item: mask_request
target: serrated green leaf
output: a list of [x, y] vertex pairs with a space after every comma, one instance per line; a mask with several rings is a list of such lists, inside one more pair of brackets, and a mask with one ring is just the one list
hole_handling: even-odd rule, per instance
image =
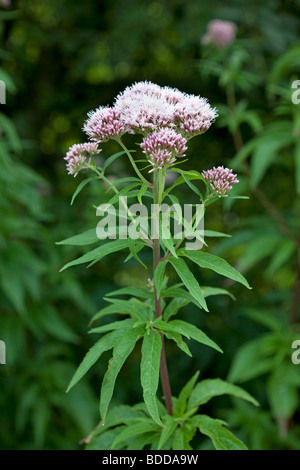
[[[129, 194], [130, 194], [132, 189], [140, 185], [140, 182], [136, 182], [134, 183], [133, 183], [124, 187], [107, 202], [107, 205], [112, 205], [119, 201], [119, 198], [122, 196], [127, 196], [128, 200], [129, 198]], [[134, 191], [134, 195], [136, 195], [135, 193]]]
[[164, 426], [161, 433], [160, 438], [158, 445], [158, 450], [160, 450], [168, 439], [174, 432], [178, 425], [179, 424], [175, 421], [174, 421], [173, 417], [168, 415], [165, 419], [164, 424]]
[[180, 278], [192, 296], [197, 302], [200, 307], [207, 311], [208, 311], [207, 305], [206, 303], [200, 287], [196, 279], [189, 269], [185, 262], [181, 259], [177, 259], [170, 256], [169, 260], [172, 265]]
[[127, 358], [133, 350], [137, 341], [141, 337], [143, 333], [143, 329], [139, 328], [134, 329], [130, 329], [124, 332], [124, 328], [122, 329], [123, 335], [115, 345], [113, 349], [113, 355], [109, 362], [107, 371], [103, 379], [100, 396], [100, 414], [103, 420], [105, 420], [110, 402], [112, 397], [116, 379], [120, 371], [120, 370]]
[[83, 246], [91, 244], [98, 242], [100, 242], [99, 238], [97, 236], [96, 230], [97, 229], [93, 228], [82, 233], [68, 238], [58, 242], [55, 243], [58, 245], [66, 245]]
[[[203, 198], [202, 193], [200, 191], [194, 184], [190, 182], [188, 178], [184, 175], [182, 175], [185, 181], [189, 187], [200, 199], [202, 202]], [[204, 182], [204, 179], [203, 180]]]
[[90, 349], [77, 369], [67, 389], [67, 392], [82, 378], [97, 361], [104, 352], [114, 347], [115, 342], [116, 342], [124, 335], [124, 331], [114, 331], [107, 334], [103, 337], [94, 345]]
[[88, 332], [91, 333], [102, 333], [107, 332], [113, 330], [117, 330], [130, 327], [133, 328], [137, 320], [133, 319], [125, 319], [125, 320], [113, 322], [93, 329]]
[[154, 432], [158, 430], [158, 428], [157, 424], [153, 422], [153, 420], [146, 418], [145, 418], [138, 423], [131, 424], [128, 426], [126, 426], [124, 430], [118, 434], [111, 447], [111, 450], [115, 448], [117, 444], [123, 442], [132, 437], [138, 435], [143, 434], [149, 432]]
[[223, 352], [215, 342], [213, 341], [203, 332], [200, 329], [193, 325], [181, 320], [175, 320], [168, 322], [166, 322], [160, 319], [154, 321], [155, 326], [163, 331], [169, 331], [181, 334], [189, 339], [193, 339], [203, 344], [213, 348], [222, 353]]
[[273, 339], [273, 335], [268, 333], [241, 346], [236, 354], [227, 378], [231, 382], [244, 382], [252, 379], [272, 370], [274, 366], [274, 356], [277, 352], [277, 348]]
[[161, 350], [162, 346], [162, 342], [160, 334], [152, 329], [150, 329], [148, 334], [144, 336], [142, 345], [141, 374], [141, 383], [143, 390], [144, 401], [150, 415], [157, 424], [162, 425], [159, 415], [156, 400], [156, 393], [158, 388]]
[[118, 303], [117, 302], [112, 305], [109, 305], [105, 307], [96, 313], [92, 318], [89, 324], [91, 325], [93, 322], [107, 315], [114, 314], [120, 314], [131, 315], [132, 313], [132, 308], [131, 304], [126, 303], [128, 304]]
[[258, 406], [258, 402], [247, 392], [241, 388], [237, 386], [224, 381], [220, 379], [208, 379], [204, 380], [197, 384], [191, 393], [188, 404], [188, 410], [192, 409], [204, 404], [214, 397], [220, 396], [225, 394], [240, 398]]
[[128, 247], [128, 240], [122, 239], [118, 239], [106, 243], [100, 246], [78, 258], [68, 263], [62, 267], [60, 271], [62, 271], [72, 266], [89, 262], [94, 261], [99, 261], [103, 258], [109, 254], [122, 250]]
[[134, 298], [127, 300], [114, 299], [108, 298], [104, 298], [109, 302], [119, 306], [125, 310], [126, 309], [130, 316], [142, 320], [152, 320], [153, 314], [152, 316], [153, 308], [147, 303]]
[[90, 181], [98, 179], [97, 177], [93, 176], [94, 177], [90, 177], [82, 181], [81, 182], [77, 187], [71, 199], [70, 205], [72, 206], [77, 196], [82, 190]]
[[131, 254], [133, 258], [135, 258], [139, 263], [140, 264], [145, 268], [147, 268], [147, 266], [142, 262], [137, 253], [138, 253], [136, 240], [132, 239], [129, 236], [128, 241], [128, 246]]
[[251, 161], [251, 174], [250, 183], [251, 187], [256, 187], [260, 183], [269, 167], [278, 156], [278, 152], [281, 148], [287, 144], [286, 139], [278, 141], [270, 139], [261, 143], [255, 150], [252, 156]]
[[287, 419], [291, 418], [298, 408], [299, 402], [298, 394], [300, 382], [299, 372], [295, 368], [294, 364], [283, 363], [278, 368], [274, 370], [269, 379], [267, 385], [267, 392], [273, 416]]
[[172, 340], [177, 344], [178, 348], [182, 350], [184, 352], [190, 357], [192, 357], [192, 355], [187, 345], [183, 340], [181, 335], [179, 333], [172, 331], [164, 331], [164, 333], [167, 338], [168, 339]]
[[143, 196], [146, 192], [148, 188], [148, 185], [145, 183], [143, 183], [139, 191], [139, 193], [137, 197], [139, 204], [143, 205], [142, 198]]
[[[113, 443], [117, 437], [122, 431], [124, 428], [124, 426], [119, 426], [115, 428], [107, 430], [105, 433], [96, 436], [92, 438], [91, 442], [87, 444], [86, 450], [105, 450], [110, 449]], [[114, 449], [118, 449], [117, 445]], [[123, 446], [121, 445], [120, 444], [119, 448]]]
[[193, 429], [187, 427], [189, 426], [184, 425], [184, 426], [178, 428], [175, 432], [172, 448], [174, 450], [192, 450], [191, 446], [189, 445], [189, 441], [193, 438], [194, 434], [195, 433]]
[[194, 303], [197, 306], [199, 306], [198, 302], [193, 298], [189, 292], [185, 290], [178, 286], [184, 285], [182, 284], [177, 284], [175, 285], [170, 287], [162, 291], [162, 298], [180, 298], [185, 301]]
[[186, 257], [202, 268], [213, 270], [215, 272], [226, 277], [236, 281], [251, 289], [247, 281], [241, 273], [231, 266], [228, 262], [217, 256], [213, 255], [209, 253], [198, 251], [189, 251], [181, 249], [178, 254]]
[[194, 422], [197, 426], [202, 434], [208, 436], [212, 440], [214, 445], [217, 450], [247, 450], [245, 444], [232, 434], [228, 429], [224, 428], [221, 422], [204, 415], [199, 415], [194, 418]]
[[210, 296], [221, 295], [225, 295], [230, 296], [234, 301], [235, 299], [235, 298], [230, 292], [226, 290], [221, 288], [217, 288], [208, 286], [201, 286], [201, 289], [205, 298], [209, 297]]
[[164, 238], [163, 234], [160, 240], [160, 241], [165, 248], [170, 252], [171, 252], [174, 257], [177, 258], [178, 258], [173, 242], [172, 238]]
[[224, 237], [231, 238], [231, 235], [224, 233], [216, 231], [210, 230], [204, 230], [204, 236], [207, 237]]
[[199, 376], [199, 371], [197, 371], [194, 375], [187, 383], [183, 388], [180, 393], [177, 400], [176, 404], [173, 409], [173, 412], [174, 416], [182, 416], [186, 410], [187, 402], [194, 388]]
[[147, 432], [140, 435], [134, 436], [127, 441], [126, 451], [127, 450], [143, 450], [146, 445], [152, 444], [157, 441], [156, 433], [152, 432]]
[[164, 275], [167, 263], [167, 259], [163, 261], [159, 262], [156, 267], [154, 274], [154, 283], [155, 285], [157, 298], [159, 298], [164, 281]]
[[170, 317], [176, 315], [179, 310], [183, 307], [187, 305], [191, 300], [184, 299], [180, 297], [178, 297], [172, 299], [164, 310], [163, 315], [163, 320], [168, 321]]
[[142, 298], [147, 299], [153, 298], [153, 293], [148, 290], [148, 289], [140, 287], [125, 287], [111, 292], [105, 295], [108, 297], [116, 295], [126, 295], [138, 297]]
[[105, 162], [102, 169], [103, 173], [104, 173], [107, 168], [117, 159], [121, 156], [125, 154], [127, 152], [123, 151], [119, 151], [121, 152], [118, 152], [109, 157]]

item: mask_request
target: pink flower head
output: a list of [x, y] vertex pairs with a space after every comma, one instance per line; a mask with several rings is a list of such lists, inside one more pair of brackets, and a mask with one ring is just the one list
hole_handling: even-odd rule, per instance
[[216, 45], [220, 47], [226, 47], [230, 45], [235, 40], [237, 25], [231, 21], [227, 21], [216, 19], [208, 24], [207, 30], [206, 34], [202, 37], [202, 43], [205, 44], [211, 43]]
[[185, 156], [184, 152], [186, 151], [186, 139], [182, 135], [177, 133], [172, 129], [161, 129], [161, 130], [150, 133], [144, 138], [141, 147], [144, 153], [150, 157], [150, 162], [153, 166], [153, 168], [150, 172], [154, 170], [155, 168], [160, 169], [170, 166], [176, 161], [176, 157], [181, 157]]
[[220, 197], [227, 197], [228, 195], [227, 193], [232, 189], [232, 185], [238, 183], [237, 175], [233, 174], [231, 169], [225, 168], [222, 166], [216, 167], [218, 168], [213, 167], [213, 169], [205, 171], [201, 173], [204, 179], [209, 182], [213, 192]]
[[75, 177], [82, 168], [83, 170], [86, 160], [86, 158], [91, 157], [99, 153], [102, 150], [98, 149], [98, 148], [96, 143], [85, 143], [81, 144], [75, 144], [69, 148], [65, 158], [64, 158], [67, 162], [67, 166], [68, 174], [72, 174]]
[[139, 82], [127, 88], [117, 96], [115, 105], [121, 112], [121, 118], [130, 132], [146, 134], [149, 132], [157, 131], [163, 128], [177, 129], [188, 137], [204, 133], [210, 126], [217, 114], [216, 110], [210, 107], [206, 99], [198, 96], [185, 94], [174, 88], [166, 87], [161, 87], [150, 82]]
[[185, 95], [183, 99], [175, 105], [175, 120], [177, 125], [186, 137], [190, 138], [198, 134], [202, 134], [208, 130], [214, 120], [217, 116], [217, 112], [216, 108], [211, 108], [206, 98], [203, 98], [199, 96], [189, 95]]
[[119, 108], [115, 107], [100, 107], [94, 111], [93, 111], [88, 114], [89, 118], [85, 123], [83, 129], [90, 138], [92, 140], [98, 142], [104, 142], [110, 139], [117, 139], [121, 137], [126, 131], [126, 127], [121, 117], [121, 113]]
[[1, 4], [4, 8], [8, 8], [11, 7], [11, 0], [0, 0], [0, 6]]
[[123, 92], [117, 96], [115, 104], [121, 111], [121, 117], [130, 133], [140, 133], [144, 134], [153, 131], [166, 127], [170, 127], [174, 126], [173, 122], [174, 109], [174, 105], [168, 101], [163, 95], [162, 88], [149, 82], [135, 83], [132, 87], [127, 87]]

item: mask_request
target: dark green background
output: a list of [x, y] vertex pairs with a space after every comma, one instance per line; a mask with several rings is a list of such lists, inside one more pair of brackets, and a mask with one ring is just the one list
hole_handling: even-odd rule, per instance
[[[0, 188], [0, 336], [7, 343], [7, 365], [0, 365], [0, 448], [5, 449], [80, 449], [79, 441], [97, 424], [99, 389], [109, 356], [108, 354], [69, 395], [65, 390], [76, 366], [95, 339], [87, 335], [89, 318], [104, 304], [103, 295], [116, 287], [144, 284], [152, 273], [131, 261], [125, 264], [119, 255], [113, 255], [88, 269], [81, 266], [59, 273], [61, 266], [81, 253], [79, 248], [56, 246], [55, 242], [94, 227], [97, 222], [94, 207], [108, 199], [105, 188], [95, 185], [87, 186], [71, 208], [70, 199], [82, 175], [75, 179], [67, 174], [63, 158], [70, 145], [84, 141], [82, 126], [88, 111], [102, 105], [111, 105], [114, 97], [127, 86], [137, 81], [147, 80], [208, 98], [212, 106], [220, 107], [222, 117], [203, 135], [190, 143], [184, 168], [201, 171], [217, 165], [229, 166], [236, 151], [226, 117], [226, 94], [221, 78], [224, 71], [213, 73], [203, 59], [223, 63], [214, 53], [200, 45], [208, 22], [215, 18], [234, 21], [238, 24], [237, 46], [249, 56], [236, 73], [250, 72], [248, 86], [236, 86], [237, 102], [244, 100], [263, 125], [255, 130], [241, 119], [241, 132], [246, 143], [269, 123], [279, 119], [280, 101], [266, 92], [269, 74], [279, 59], [299, 42], [300, 20], [300, 2], [295, 0], [235, 1], [154, 1], [130, 0], [122, 1], [20, 0], [13, 2], [11, 9], [0, 8], [1, 65], [0, 76], [7, 84], [7, 105], [1, 105]], [[223, 356], [210, 349], [191, 343], [192, 359], [167, 344], [167, 354], [172, 386], [175, 396], [196, 370], [201, 370], [201, 377], [226, 377], [239, 346], [266, 333], [266, 327], [242, 314], [246, 307], [259, 314], [278, 312], [289, 331], [292, 297], [295, 292], [295, 252], [270, 275], [267, 271], [273, 253], [261, 253], [270, 241], [263, 238], [270, 227], [277, 234], [280, 230], [249, 184], [247, 176], [241, 175], [243, 194], [249, 196], [250, 200], [237, 200], [234, 205], [220, 202], [206, 213], [206, 228], [228, 232], [233, 235], [233, 244], [209, 240], [209, 250], [221, 255], [243, 272], [253, 287], [251, 291], [206, 272], [194, 271], [200, 284], [230, 288], [237, 300], [219, 296], [208, 300], [209, 314], [185, 307], [181, 315], [201, 328], [225, 350]], [[267, 395], [268, 371], [242, 385], [262, 403], [259, 410], [225, 399], [218, 399], [205, 409], [213, 416], [228, 419], [233, 429], [251, 448], [268, 449], [289, 448], [300, 449], [299, 422], [299, 405], [283, 425]], [[298, 222], [292, 146], [281, 150], [260, 183], [261, 188], [295, 234]], [[139, 352], [138, 347], [120, 373], [113, 402], [132, 404], [142, 399], [139, 377]], [[278, 84], [290, 94], [291, 79], [299, 79], [299, 64], [290, 61], [282, 70]], [[132, 173], [126, 158], [117, 161], [110, 171], [112, 179]], [[113, 142], [102, 144], [104, 158], [119, 149]], [[193, 197], [186, 189], [178, 192], [182, 201], [190, 202]], [[248, 253], [249, 245], [260, 236], [261, 244]], [[126, 141], [131, 149], [136, 140], [127, 136]], [[289, 393], [280, 400], [291, 400]], [[289, 431], [282, 434], [282, 426]]]

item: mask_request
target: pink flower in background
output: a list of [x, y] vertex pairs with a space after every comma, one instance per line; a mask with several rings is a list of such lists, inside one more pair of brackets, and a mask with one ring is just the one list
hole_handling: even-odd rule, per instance
[[213, 192], [220, 197], [227, 197], [227, 193], [232, 189], [232, 185], [238, 183], [237, 175], [233, 174], [231, 169], [225, 168], [222, 166], [216, 167], [218, 168], [213, 167], [213, 169], [205, 171], [201, 173], [203, 177], [206, 181], [210, 183], [210, 186]]
[[119, 108], [115, 107], [100, 107], [94, 111], [93, 111], [88, 114], [89, 118], [85, 123], [83, 129], [90, 138], [91, 140], [99, 142], [104, 142], [110, 139], [117, 139], [121, 137], [126, 131], [126, 127], [124, 121], [120, 119], [121, 117], [121, 112]]
[[202, 39], [202, 43], [205, 44], [211, 43], [216, 45], [220, 47], [226, 47], [230, 45], [235, 39], [237, 26], [234, 22], [215, 19], [208, 24], [206, 33]]
[[102, 150], [98, 149], [98, 148], [96, 143], [85, 143], [81, 144], [75, 144], [69, 148], [69, 150], [65, 158], [64, 158], [67, 162], [67, 166], [68, 174], [72, 174], [75, 177], [82, 168], [83, 168], [86, 161], [86, 158], [91, 157], [99, 153]]
[[150, 157], [150, 162], [153, 166], [153, 168], [150, 172], [157, 168], [162, 169], [163, 167], [170, 166], [176, 161], [176, 157], [181, 157], [185, 156], [184, 152], [187, 150], [186, 143], [186, 139], [182, 135], [177, 133], [172, 129], [160, 129], [162, 130], [147, 134], [141, 145], [144, 153]]
[[0, 5], [6, 8], [9, 8], [11, 5], [11, 0], [0, 0]]

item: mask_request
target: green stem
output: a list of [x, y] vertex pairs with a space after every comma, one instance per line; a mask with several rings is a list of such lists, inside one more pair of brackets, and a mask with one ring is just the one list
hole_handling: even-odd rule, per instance
[[146, 179], [144, 177], [139, 170], [131, 154], [127, 148], [120, 139], [117, 141], [126, 153], [136, 173], [143, 183], [150, 187], [152, 186], [150, 182]]
[[[117, 195], [119, 192], [115, 186], [104, 176], [104, 174], [99, 171], [95, 166], [91, 165], [88, 165], [90, 166], [86, 166], [96, 173], [98, 177], [104, 181]], [[124, 208], [129, 217], [132, 222], [136, 222], [131, 212], [123, 198], [121, 198], [121, 201]], [[151, 247], [153, 247], [153, 243], [145, 232], [144, 232], [141, 227], [141, 234], [142, 234], [144, 238]]]
[[[165, 350], [164, 345], [164, 335], [161, 333], [162, 346], [160, 364], [160, 374], [161, 382], [165, 400], [167, 410], [170, 416], [172, 414], [172, 410], [173, 406], [172, 401], [172, 395], [169, 378], [167, 366]], [[154, 204], [158, 204], [158, 216], [159, 214], [159, 207], [161, 203], [161, 193], [160, 183], [161, 179], [159, 170], [154, 170], [154, 181], [153, 190]], [[160, 241], [158, 237], [153, 240], [153, 276], [159, 262], [161, 261], [160, 256]], [[156, 289], [154, 284], [155, 315], [156, 318], [162, 316], [161, 296], [157, 297]], [[157, 218], [158, 223], [159, 218]]]

